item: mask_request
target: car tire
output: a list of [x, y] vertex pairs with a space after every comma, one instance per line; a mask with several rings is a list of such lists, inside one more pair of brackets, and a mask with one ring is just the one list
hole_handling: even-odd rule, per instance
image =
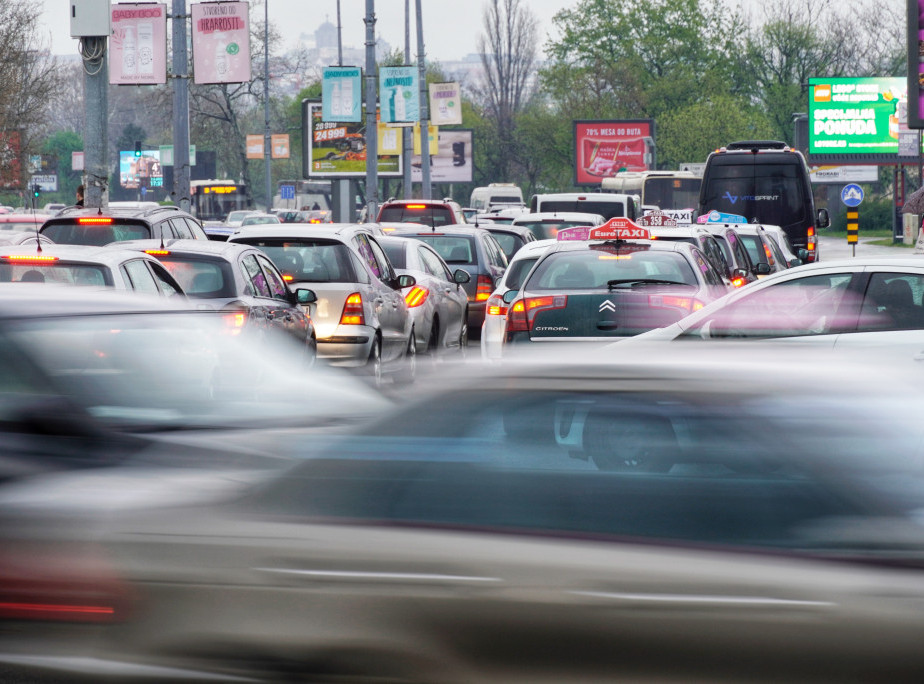
[[401, 361], [402, 365], [397, 377], [402, 384], [411, 384], [416, 380], [417, 372], [417, 351], [416, 334], [413, 328], [412, 328], [404, 358]]
[[460, 352], [463, 356], [467, 354], [468, 340], [469, 340], [467, 323], [468, 315], [467, 308], [463, 316], [461, 329], [459, 339], [459, 344]]
[[439, 351], [439, 324], [438, 319], [434, 318], [430, 331], [426, 348], [424, 353], [435, 357]]
[[305, 368], [309, 369], [314, 367], [317, 361], [318, 353], [318, 349], [316, 337], [312, 336], [306, 341], [305, 360]]
[[382, 383], [382, 366], [381, 343], [380, 338], [376, 335], [373, 340], [372, 346], [369, 357], [366, 364], [366, 372], [375, 387], [381, 387]]
[[676, 438], [669, 422], [661, 418], [641, 415], [628, 415], [621, 417], [597, 414], [589, 417], [584, 429], [583, 440], [584, 449], [599, 470], [629, 472], [666, 472], [673, 466], [669, 445], [676, 444]]

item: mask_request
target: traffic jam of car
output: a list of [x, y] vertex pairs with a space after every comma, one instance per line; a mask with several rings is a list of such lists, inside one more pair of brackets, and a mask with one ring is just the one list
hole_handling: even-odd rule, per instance
[[[629, 174], [617, 192], [537, 194], [527, 206], [515, 185], [497, 183], [473, 193], [471, 217], [453, 200], [390, 199], [370, 222], [319, 222], [297, 212], [233, 210], [222, 228], [205, 230], [195, 215], [172, 207], [65, 208], [27, 229], [0, 230], [0, 404], [5, 446], [0, 457], [0, 677], [16, 681], [345, 681], [458, 682], [557, 681], [808, 681], [922, 681], [924, 626], [924, 425], [920, 420], [924, 343], [924, 256], [909, 254], [822, 259], [818, 236], [828, 215], [799, 207], [811, 225], [733, 213], [725, 206], [644, 206]], [[711, 155], [721, 179], [739, 162], [750, 169], [804, 162], [787, 149], [753, 143]], [[701, 197], [717, 191], [707, 167]]]

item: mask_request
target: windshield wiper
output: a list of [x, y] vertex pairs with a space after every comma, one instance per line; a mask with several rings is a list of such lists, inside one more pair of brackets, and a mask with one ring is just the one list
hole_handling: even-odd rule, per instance
[[627, 285], [631, 287], [635, 287], [641, 285], [657, 284], [666, 285], [682, 285], [689, 286], [688, 283], [670, 280], [660, 279], [646, 279], [634, 278], [632, 279], [619, 279], [609, 280], [607, 283], [609, 289], [614, 289], [622, 285]]

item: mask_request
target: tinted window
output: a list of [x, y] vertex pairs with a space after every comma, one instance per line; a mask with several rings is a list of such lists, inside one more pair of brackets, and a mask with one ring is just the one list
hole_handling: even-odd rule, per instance
[[437, 205], [423, 205], [418, 209], [414, 205], [392, 204], [383, 206], [378, 219], [379, 222], [407, 222], [420, 223], [430, 226], [436, 226], [447, 225], [456, 223], [453, 213], [448, 207]]
[[161, 290], [147, 266], [143, 260], [134, 260], [125, 263], [122, 268], [123, 272], [127, 275], [133, 290], [140, 292], [155, 294], [160, 294]]
[[453, 278], [446, 266], [440, 259], [437, 254], [427, 247], [422, 246], [418, 249], [418, 253], [424, 265], [427, 272], [434, 276], [451, 282]]
[[196, 298], [208, 298], [231, 297], [236, 295], [231, 265], [224, 261], [176, 255], [160, 256], [159, 260], [173, 277], [180, 285], [188, 296]]
[[260, 268], [255, 256], [252, 253], [244, 257], [242, 261], [246, 277], [249, 283], [250, 292], [247, 294], [269, 298], [271, 296], [265, 275]]
[[403, 269], [407, 268], [406, 255], [406, 248], [405, 244], [389, 242], [389, 243], [381, 245], [385, 252], [389, 260], [396, 269]]
[[517, 235], [512, 233], [496, 231], [498, 232], [491, 231], [492, 236], [494, 237], [507, 259], [509, 261], [524, 243], [522, 239]]
[[804, 193], [805, 171], [800, 160], [794, 156], [791, 163], [755, 163], [749, 158], [742, 159], [740, 163], [733, 163], [736, 159], [726, 158], [711, 165], [703, 182], [702, 208], [741, 215], [750, 221], [756, 218], [759, 223], [786, 226], [812, 219], [808, 214], [808, 203]]
[[574, 199], [566, 200], [543, 200], [535, 211], [540, 212], [578, 212], [602, 215], [606, 219], [625, 216], [625, 207], [623, 201], [580, 201]]
[[271, 294], [274, 299], [285, 301], [289, 301], [289, 291], [283, 279], [269, 260], [259, 255], [258, 260], [264, 271]]
[[509, 289], [520, 289], [523, 277], [526, 275], [539, 258], [537, 257], [532, 257], [514, 260], [510, 265], [505, 276], [505, 286]]
[[764, 249], [763, 243], [758, 235], [750, 235], [744, 234], [740, 236], [741, 242], [744, 246], [750, 259], [753, 264], [764, 263], [769, 263], [768, 257]]
[[467, 236], [445, 235], [416, 235], [412, 237], [429, 245], [449, 264], [476, 264], [474, 238]]
[[375, 240], [369, 239], [368, 241], [375, 259], [378, 264], [378, 269], [380, 274], [380, 279], [384, 282], [389, 283], [394, 280], [396, 276], [391, 265], [381, 247]]
[[169, 220], [177, 237], [184, 239], [193, 239], [193, 235], [186, 222], [183, 218], [176, 218]]
[[649, 205], [655, 205], [663, 209], [677, 209], [694, 208], [698, 205], [701, 183], [701, 179], [692, 178], [649, 177], [645, 182], [643, 194], [643, 203]]
[[130, 240], [147, 239], [152, 237], [148, 226], [142, 223], [120, 222], [117, 218], [113, 223], [105, 224], [80, 224], [76, 222], [50, 223], [42, 227], [41, 233], [59, 244], [75, 244], [97, 246], [102, 246], [112, 242]]
[[607, 290], [610, 280], [666, 280], [681, 284], [697, 286], [699, 282], [691, 265], [684, 256], [676, 252], [647, 250], [635, 252], [625, 248], [592, 249], [551, 254], [536, 266], [526, 286], [528, 290], [596, 289]]
[[308, 238], [302, 239], [279, 238], [265, 239], [250, 238], [241, 242], [258, 247], [267, 254], [273, 263], [277, 265], [283, 274], [292, 276], [293, 281], [302, 282], [356, 282], [353, 266], [350, 259], [350, 249], [340, 241]]
[[517, 221], [516, 225], [528, 227], [537, 239], [555, 239], [560, 229], [578, 226], [588, 225], [588, 222], [576, 222], [549, 220], [543, 220], [541, 221], [532, 221], [528, 222], [522, 221]]
[[860, 321], [860, 330], [881, 330], [924, 329], [924, 276], [916, 274], [886, 273], [872, 273], [863, 302]]

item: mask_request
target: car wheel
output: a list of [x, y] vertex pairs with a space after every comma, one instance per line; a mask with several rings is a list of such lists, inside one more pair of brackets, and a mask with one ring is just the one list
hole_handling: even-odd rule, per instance
[[367, 373], [376, 387], [382, 386], [382, 371], [381, 340], [377, 335], [373, 341], [369, 357], [367, 361], [366, 368]]
[[439, 329], [438, 322], [435, 318], [430, 331], [427, 346], [425, 352], [426, 354], [436, 356], [439, 351]]
[[468, 313], [466, 309], [463, 318], [461, 332], [460, 330], [459, 343], [460, 351], [464, 356], [467, 352], [468, 340], [468, 327], [467, 325]]
[[315, 364], [317, 360], [317, 355], [318, 351], [316, 338], [313, 336], [306, 341], [305, 360], [305, 368], [308, 369], [312, 368]]
[[409, 339], [405, 357], [402, 361], [402, 368], [398, 375], [399, 381], [405, 384], [411, 384], [416, 380], [417, 370], [417, 351], [416, 334], [412, 327], [411, 335]]
[[597, 414], [590, 417], [584, 427], [583, 442], [585, 450], [598, 468], [607, 471], [666, 472], [674, 464], [670, 455], [671, 445], [676, 446], [676, 439], [669, 423], [662, 419], [649, 416], [630, 415], [620, 418], [609, 415], [605, 416]]

